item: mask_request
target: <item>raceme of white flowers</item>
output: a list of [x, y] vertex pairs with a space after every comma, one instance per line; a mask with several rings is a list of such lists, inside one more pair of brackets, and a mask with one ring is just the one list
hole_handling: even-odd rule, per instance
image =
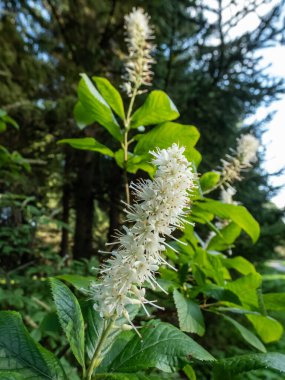
[[[237, 139], [237, 147], [233, 155], [227, 155], [225, 160], [224, 158], [222, 161], [223, 166], [222, 171], [222, 175], [223, 181], [226, 187], [231, 187], [231, 184], [235, 181], [239, 181], [242, 179], [241, 175], [241, 171], [251, 166], [251, 164], [257, 160], [257, 152], [259, 145], [259, 141], [255, 137], [250, 134], [246, 134]], [[231, 198], [234, 194], [234, 188], [231, 192]]]
[[[129, 96], [130, 96], [142, 85], [150, 86], [152, 79], [151, 65], [155, 62], [151, 55], [154, 45], [150, 42], [154, 37], [152, 28], [149, 24], [150, 16], [141, 8], [133, 8], [132, 12], [125, 16], [126, 41], [129, 53], [126, 63], [126, 74], [122, 77], [126, 81], [122, 86]], [[138, 91], [139, 94], [145, 91]]]
[[118, 234], [117, 241], [113, 244], [118, 247], [111, 252], [112, 256], [100, 270], [100, 282], [91, 284], [91, 292], [95, 302], [94, 309], [99, 311], [101, 316], [107, 318], [123, 315], [131, 323], [126, 307], [130, 304], [141, 305], [147, 314], [146, 303], [155, 306], [154, 301], [146, 300], [144, 284], [148, 283], [152, 289], [160, 287], [155, 278], [156, 273], [161, 264], [168, 264], [162, 256], [163, 251], [169, 246], [165, 239], [169, 237], [173, 239], [172, 233], [177, 227], [182, 229], [189, 206], [189, 194], [195, 186], [195, 175], [190, 164], [184, 155], [184, 148], [174, 144], [171, 147], [153, 152], [153, 163], [157, 168], [154, 180], [140, 181], [131, 185], [135, 199], [134, 205], [126, 205], [127, 221], [132, 223], [130, 227], [123, 226], [123, 232]]

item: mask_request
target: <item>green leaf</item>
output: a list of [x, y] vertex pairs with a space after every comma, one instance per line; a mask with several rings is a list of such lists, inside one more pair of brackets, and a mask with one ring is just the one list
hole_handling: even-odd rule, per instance
[[236, 375], [243, 373], [252, 371], [260, 369], [270, 369], [278, 372], [285, 373], [285, 355], [278, 353], [268, 353], [264, 354], [250, 354], [232, 357], [233, 358], [222, 359], [216, 362], [214, 368], [214, 373], [213, 380], [219, 380], [223, 379], [230, 380], [234, 380]]
[[[105, 322], [103, 318], [101, 318], [98, 312], [94, 310], [93, 302], [89, 302], [86, 309], [86, 318], [87, 323], [86, 338], [86, 348], [87, 354], [90, 359], [92, 358], [96, 349], [100, 338], [103, 332], [105, 326]], [[110, 350], [115, 339], [121, 331], [120, 326], [127, 322], [124, 317], [119, 317], [115, 322], [114, 327], [105, 342], [101, 350], [101, 356], [106, 357], [107, 352]], [[131, 320], [134, 318], [138, 311], [138, 305], [128, 305], [127, 308]]]
[[96, 380], [98, 379], [99, 380], [161, 380], [163, 379], [159, 376], [153, 375], [137, 374], [119, 373], [111, 374], [105, 373], [107, 374], [96, 374]]
[[209, 297], [213, 298], [220, 301], [225, 301], [237, 304], [241, 304], [238, 297], [235, 293], [224, 287], [219, 286], [214, 284], [205, 284], [205, 285], [198, 288], [197, 290], [202, 293]]
[[142, 136], [139, 140], [137, 144], [134, 149], [134, 154], [146, 154], [150, 151], [154, 150], [157, 148], [168, 148], [174, 143], [178, 144], [185, 147], [185, 156], [190, 162], [194, 161], [197, 167], [201, 160], [201, 155], [194, 147], [198, 140], [200, 135], [196, 127], [188, 125], [184, 125], [176, 123], [170, 122], [166, 122], [155, 127], [150, 131]]
[[3, 371], [0, 370], [0, 376], [1, 380], [24, 380], [23, 375], [17, 372]]
[[257, 289], [261, 286], [262, 278], [260, 274], [256, 273], [252, 273], [242, 277], [234, 281], [229, 282], [224, 286], [229, 290], [236, 294], [239, 298], [242, 304], [243, 305], [250, 309], [256, 310], [259, 307], [257, 293]]
[[285, 293], [268, 293], [263, 295], [263, 301], [266, 309], [268, 310], [281, 311], [285, 310]]
[[271, 317], [267, 316], [259, 315], [255, 315], [249, 314], [251, 315], [247, 315], [247, 319], [251, 322], [257, 333], [265, 343], [270, 343], [276, 341], [278, 341], [281, 337], [283, 333], [283, 328], [281, 324], [276, 320]]
[[6, 114], [7, 116], [7, 112], [4, 110], [0, 108], [0, 118], [3, 118]]
[[6, 123], [10, 124], [11, 125], [16, 129], [19, 130], [20, 128], [17, 122], [12, 118], [8, 115], [4, 115], [2, 118], [2, 120]]
[[263, 344], [252, 332], [242, 325], [235, 320], [225, 315], [223, 315], [223, 318], [232, 324], [239, 332], [245, 341], [257, 349], [262, 352], [266, 352], [266, 349]]
[[251, 238], [253, 242], [256, 242], [259, 236], [260, 232], [259, 224], [257, 222], [244, 206], [240, 206], [228, 204], [225, 204], [221, 202], [206, 198], [202, 198], [204, 199], [196, 202], [196, 206], [202, 209], [212, 213], [219, 217], [223, 219], [230, 219], [243, 229]]
[[5, 132], [7, 128], [7, 127], [6, 123], [0, 120], [0, 133]]
[[108, 130], [109, 132], [116, 140], [121, 141], [122, 137], [121, 131], [119, 126], [115, 118], [109, 105], [100, 94], [96, 88], [86, 74], [81, 74], [82, 79], [80, 80], [78, 88], [78, 93], [79, 99], [81, 103], [90, 117], [92, 117], [94, 122], [96, 121]]
[[220, 179], [220, 173], [216, 172], [207, 172], [202, 175], [200, 179], [200, 185], [203, 192], [208, 191], [214, 188], [218, 183]]
[[91, 276], [83, 276], [77, 275], [63, 274], [65, 275], [60, 275], [55, 278], [57, 278], [66, 282], [70, 284], [79, 290], [88, 289], [91, 282], [96, 280], [96, 278]]
[[195, 333], [201, 336], [205, 333], [205, 328], [203, 316], [199, 306], [197, 303], [191, 300], [184, 297], [181, 293], [176, 290], [174, 290], [173, 294], [176, 307], [178, 314], [179, 322], [179, 326], [181, 330], [186, 332]]
[[247, 275], [251, 273], [256, 273], [256, 270], [253, 264], [241, 256], [237, 256], [233, 258], [221, 258], [223, 264], [226, 268], [230, 269], [234, 269], [238, 272], [244, 275]]
[[[149, 156], [148, 154], [137, 155], [131, 154], [133, 153], [128, 152], [127, 171], [134, 174], [140, 169], [146, 172], [152, 177], [155, 173], [155, 169], [153, 165], [148, 161], [150, 161]], [[121, 149], [115, 152], [115, 160], [119, 167], [124, 168], [125, 161], [124, 160], [124, 151], [125, 150]]]
[[91, 124], [94, 122], [94, 116], [88, 112], [88, 110], [84, 107], [80, 101], [78, 101], [75, 105], [73, 112], [74, 116], [75, 119], [79, 128], [82, 129]]
[[172, 101], [164, 91], [158, 90], [153, 90], [148, 96], [145, 102], [140, 108], [136, 110], [131, 119], [131, 128], [136, 128], [140, 126], [156, 125], [164, 122], [174, 120], [179, 117], [179, 113], [176, 107]]
[[155, 367], [163, 371], [168, 372], [174, 371], [181, 366], [181, 362], [189, 355], [196, 359], [201, 360], [210, 361], [214, 360], [213, 356], [188, 336], [175, 327], [169, 324], [154, 320], [146, 323], [140, 332], [143, 338], [135, 335], [114, 360], [111, 364], [109, 370], [111, 372], [134, 372], [145, 369]]
[[77, 138], [63, 139], [58, 141], [59, 144], [67, 143], [68, 144], [74, 148], [84, 150], [95, 151], [107, 156], [114, 157], [114, 153], [106, 146], [100, 143], [96, 140], [94, 138], [88, 137], [84, 137], [86, 138]]
[[241, 232], [241, 227], [236, 224], [237, 223], [231, 222], [226, 226], [220, 230], [219, 229], [219, 234], [216, 235], [209, 241], [207, 249], [210, 250], [222, 251], [223, 250], [229, 249], [237, 238], [238, 238]]
[[62, 282], [55, 278], [51, 278], [50, 281], [54, 300], [56, 307], [57, 312], [61, 326], [66, 335], [73, 353], [76, 358], [83, 368], [85, 366], [84, 357], [84, 322], [80, 306], [77, 299], [67, 286], [62, 283]]
[[122, 99], [120, 94], [116, 88], [112, 85], [108, 79], [102, 77], [98, 77], [94, 76], [92, 78], [95, 83], [99, 91], [103, 97], [107, 102], [116, 114], [123, 120], [124, 120], [125, 116], [124, 107]]
[[189, 380], [197, 380], [195, 372], [193, 368], [188, 363], [183, 369], [183, 371], [186, 375]]
[[[60, 363], [53, 354], [42, 348], [38, 343], [34, 342], [22, 322], [20, 314], [12, 311], [2, 311], [0, 314], [0, 373], [6, 371], [10, 375], [7, 379], [11, 380], [13, 379], [12, 374], [16, 373], [22, 375], [21, 379], [30, 380], [42, 380], [46, 379], [55, 380], [67, 380]], [[13, 377], [17, 380], [17, 374]]]

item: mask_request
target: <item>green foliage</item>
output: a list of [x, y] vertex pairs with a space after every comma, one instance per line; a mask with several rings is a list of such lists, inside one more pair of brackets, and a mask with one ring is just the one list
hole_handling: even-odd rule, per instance
[[94, 77], [96, 76], [92, 77], [99, 91], [103, 97], [117, 115], [123, 120], [124, 120], [125, 116], [124, 107], [122, 98], [120, 94], [112, 84], [106, 78], [98, 77]]
[[59, 320], [63, 330], [65, 333], [70, 344], [71, 349], [74, 355], [83, 368], [85, 366], [84, 351], [84, 323], [82, 313], [78, 301], [69, 288], [60, 281], [54, 278], [50, 279], [51, 284], [52, 292]]
[[266, 349], [260, 340], [249, 330], [239, 323], [233, 319], [225, 315], [222, 317], [227, 321], [231, 323], [238, 331], [245, 341], [257, 349], [262, 352], [266, 352]]
[[70, 284], [80, 291], [88, 289], [91, 282], [95, 280], [95, 278], [90, 276], [84, 276], [73, 274], [65, 274], [57, 276], [57, 278], [66, 282], [69, 284]]
[[205, 328], [203, 316], [198, 304], [196, 302], [186, 298], [179, 292], [175, 289], [173, 294], [175, 303], [177, 309], [179, 321], [179, 326], [181, 330], [186, 332], [195, 333], [199, 335], [204, 335], [205, 331]]
[[219, 183], [220, 177], [220, 173], [216, 172], [206, 172], [201, 176], [200, 181], [201, 189], [203, 193], [207, 191], [209, 191], [215, 188], [215, 186]]
[[285, 293], [267, 293], [269, 294], [264, 294], [263, 297], [264, 304], [266, 309], [269, 310], [283, 311], [285, 308]]
[[222, 378], [227, 378], [228, 380], [232, 380], [237, 379], [237, 376], [242, 373], [256, 370], [262, 368], [269, 368], [285, 374], [285, 355], [278, 353], [268, 353], [266, 354], [251, 354], [238, 356], [231, 358], [221, 360], [216, 362], [214, 372], [213, 380], [219, 380]]
[[194, 148], [198, 140], [200, 135], [198, 131], [194, 126], [186, 125], [171, 122], [167, 122], [159, 125], [151, 129], [151, 131], [147, 133], [140, 137], [138, 142], [134, 149], [134, 154], [146, 154], [150, 151], [154, 150], [157, 148], [167, 148], [174, 143], [178, 144], [185, 147], [185, 155], [189, 161], [194, 161], [197, 166], [200, 163], [201, 157], [200, 153]]
[[258, 238], [260, 233], [260, 229], [257, 221], [253, 217], [246, 209], [246, 208], [242, 206], [238, 206], [230, 204], [225, 204], [218, 201], [213, 200], [204, 198], [204, 199], [198, 202], [197, 207], [201, 209], [214, 214], [223, 219], [227, 219], [233, 221], [245, 231], [251, 238], [253, 242], [256, 242]]
[[157, 321], [151, 321], [146, 324], [140, 332], [143, 339], [136, 335], [130, 340], [109, 365], [108, 370], [112, 372], [135, 372], [144, 369], [155, 367], [163, 371], [170, 372], [174, 371], [179, 368], [188, 355], [195, 359], [205, 361], [211, 361], [215, 359], [204, 349], [189, 337], [173, 326], [169, 324]]
[[43, 348], [32, 340], [22, 323], [19, 313], [2, 311], [0, 314], [0, 349], [1, 347], [0, 373], [2, 378], [3, 372], [8, 371], [10, 372], [9, 379], [13, 379], [12, 374], [16, 373], [15, 377], [17, 380], [17, 373], [27, 380], [31, 379], [40, 380], [44, 379], [57, 380], [64, 380], [66, 377], [60, 364], [54, 355]]
[[112, 157], [114, 157], [114, 153], [106, 146], [100, 143], [93, 138], [89, 137], [85, 138], [64, 139], [63, 139], [58, 142], [59, 143], [66, 143], [73, 147], [73, 148], [86, 150], [98, 152], [105, 155]]
[[[85, 110], [86, 114], [90, 115], [90, 119], [92, 116], [93, 122], [97, 122], [105, 128], [106, 128], [111, 135], [116, 139], [120, 141], [122, 136], [120, 130], [119, 126], [112, 112], [110, 107], [103, 97], [99, 93], [96, 88], [86, 74], [81, 74], [82, 79], [80, 80], [78, 88], [78, 96], [82, 106]], [[80, 124], [83, 120], [79, 120]]]
[[280, 339], [283, 333], [283, 328], [280, 322], [279, 322], [275, 319], [269, 316], [261, 315], [255, 315], [249, 314], [251, 315], [247, 315], [247, 317], [254, 327], [256, 331], [261, 338], [265, 343], [268, 343], [276, 341]]
[[[147, 97], [145, 102], [140, 108], [135, 111], [131, 119], [131, 128], [136, 128], [142, 126], [154, 125], [177, 119], [179, 117], [179, 113], [176, 107], [172, 101], [164, 91], [153, 90]], [[159, 109], [159, 112], [156, 111]]]

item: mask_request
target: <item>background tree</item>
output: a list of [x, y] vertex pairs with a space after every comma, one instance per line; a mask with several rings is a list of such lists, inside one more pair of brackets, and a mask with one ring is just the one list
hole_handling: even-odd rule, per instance
[[[280, 42], [281, 37], [280, 18], [282, 6], [278, 4], [260, 18], [259, 24], [253, 32], [245, 31], [233, 38], [232, 30], [250, 14], [266, 4], [267, 0], [253, 0], [240, 7], [230, 19], [225, 17], [227, 10], [235, 5], [235, 1], [195, 1], [184, 0], [119, 2], [114, 0], [101, 2], [82, 0], [46, 0], [35, 2], [14, 0], [4, 2], [1, 12], [1, 74], [2, 80], [0, 102], [22, 126], [20, 134], [9, 132], [4, 140], [8, 147], [15, 147], [32, 162], [32, 175], [25, 193], [33, 196], [65, 223], [62, 228], [60, 249], [63, 256], [70, 254], [70, 241], [73, 248], [73, 258], [91, 257], [104, 242], [107, 234], [111, 235], [120, 222], [120, 201], [123, 189], [121, 172], [106, 158], [84, 151], [74, 151], [55, 144], [60, 138], [86, 136], [100, 137], [100, 141], [108, 143], [109, 136], [93, 125], [81, 131], [74, 123], [72, 109], [75, 103], [78, 74], [83, 71], [90, 75], [107, 76], [115, 86], [119, 86], [124, 68], [120, 60], [126, 53], [123, 41], [123, 16], [134, 6], [143, 6], [152, 17], [156, 30], [156, 59], [154, 88], [166, 89], [176, 104], [180, 104], [182, 121], [189, 120], [201, 130], [200, 149], [203, 153], [204, 159], [199, 170], [212, 169], [219, 166], [219, 160], [235, 143], [236, 137], [244, 130], [253, 132], [260, 137], [264, 129], [263, 125], [248, 125], [242, 128], [245, 119], [254, 113], [259, 106], [271, 103], [284, 89], [282, 81], [268, 76], [259, 66], [258, 49]], [[256, 253], [271, 254], [284, 231], [281, 212], [269, 202], [272, 191], [268, 184], [268, 176], [260, 170], [263, 155], [253, 171], [246, 174], [237, 199], [245, 204], [255, 215], [265, 230], [256, 248]], [[73, 226], [74, 231], [71, 235], [65, 225]], [[250, 191], [253, 183], [258, 185], [256, 192]], [[241, 250], [247, 255], [247, 246], [244, 242]], [[98, 222], [101, 217], [105, 223]], [[273, 230], [279, 233], [267, 233]]]

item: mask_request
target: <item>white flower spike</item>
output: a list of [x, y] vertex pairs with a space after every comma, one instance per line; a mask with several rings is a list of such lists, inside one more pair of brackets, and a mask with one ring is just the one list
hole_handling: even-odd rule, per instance
[[144, 283], [148, 283], [153, 289], [159, 287], [155, 276], [161, 264], [168, 264], [161, 255], [168, 245], [166, 241], [167, 236], [172, 238], [171, 234], [177, 228], [182, 228], [189, 205], [189, 194], [195, 187], [195, 175], [190, 164], [184, 155], [184, 148], [174, 144], [169, 148], [151, 152], [154, 157], [152, 163], [158, 167], [154, 180], [141, 181], [131, 185], [136, 200], [133, 205], [126, 208], [127, 220], [132, 223], [131, 227], [123, 227], [123, 231], [118, 236], [116, 244], [118, 248], [112, 251], [112, 256], [100, 270], [100, 282], [92, 284], [91, 291], [95, 303], [94, 308], [99, 311], [101, 316], [107, 318], [124, 315], [129, 320], [126, 306], [130, 304], [140, 304], [147, 313], [145, 306], [147, 304], [158, 307], [154, 302], [146, 299], [145, 294]]
[[[150, 42], [154, 37], [152, 28], [149, 24], [150, 16], [141, 8], [133, 8], [132, 12], [125, 16], [126, 41], [129, 53], [126, 63], [126, 72], [123, 78], [126, 82], [122, 86], [129, 96], [132, 96], [135, 90], [136, 92], [141, 85], [151, 86], [152, 76], [151, 65], [155, 62], [151, 55], [154, 45]], [[137, 91], [141, 93], [145, 91]]]
[[222, 171], [222, 175], [223, 181], [226, 187], [230, 187], [234, 181], [239, 181], [242, 179], [241, 174], [242, 171], [250, 167], [257, 159], [257, 151], [259, 146], [259, 142], [252, 134], [246, 134], [237, 139], [237, 147], [233, 155], [227, 155], [226, 159], [222, 159], [222, 165], [223, 163]]

